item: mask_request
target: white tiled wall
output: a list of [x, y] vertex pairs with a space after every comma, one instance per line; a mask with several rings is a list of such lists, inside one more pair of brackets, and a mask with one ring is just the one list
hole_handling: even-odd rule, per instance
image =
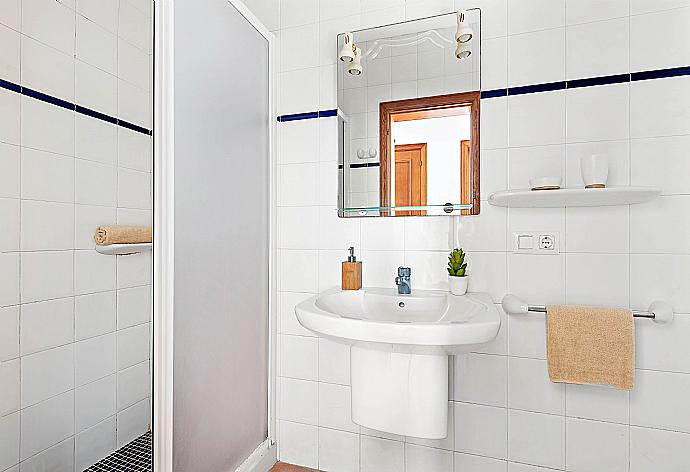
[[[281, 460], [330, 471], [393, 471], [534, 472], [547, 470], [629, 472], [690, 470], [690, 360], [690, 245], [690, 186], [687, 148], [690, 143], [690, 78], [682, 77], [482, 100], [481, 192], [484, 201], [492, 191], [525, 186], [531, 175], [562, 173], [568, 186], [580, 186], [579, 156], [604, 151], [612, 159], [611, 183], [661, 186], [664, 195], [649, 203], [628, 207], [510, 210], [483, 205], [479, 216], [459, 219], [457, 240], [469, 253], [471, 290], [489, 292], [497, 303], [509, 291], [537, 304], [556, 303], [612, 304], [643, 309], [654, 299], [668, 300], [680, 314], [668, 327], [637, 321], [637, 387], [630, 393], [599, 387], [551, 384], [546, 376], [544, 319], [540, 316], [504, 319], [498, 338], [480, 351], [454, 361], [450, 433], [444, 441], [423, 441], [371, 431], [353, 424], [349, 416], [349, 349], [312, 335], [295, 321], [293, 305], [321, 290], [339, 284], [340, 266], [349, 245], [355, 245], [364, 264], [364, 284], [392, 286], [397, 265], [411, 265], [415, 287], [444, 287], [445, 252], [453, 246], [452, 224], [449, 218], [337, 219], [335, 122], [331, 117], [280, 124], [280, 341], [279, 444]], [[690, 65], [690, 3], [686, 0], [427, 0], [361, 0], [333, 1], [250, 0], [246, 2], [282, 40], [279, 114], [336, 108], [334, 36], [342, 31], [477, 6], [482, 7], [482, 82], [485, 89]], [[561, 232], [562, 255], [556, 256], [513, 255], [510, 249], [510, 234], [522, 230], [553, 230]]]
[[[98, 224], [151, 224], [151, 137], [0, 88], [0, 304], [0, 471], [39, 470], [80, 471], [148, 429], [150, 389], [150, 256], [106, 256], [94, 252], [93, 233]], [[0, 78], [150, 128], [150, 2], [146, 0], [9, 0], [0, 2]]]

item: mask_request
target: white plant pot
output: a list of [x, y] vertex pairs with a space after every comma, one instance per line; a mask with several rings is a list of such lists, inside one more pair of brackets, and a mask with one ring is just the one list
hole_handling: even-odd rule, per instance
[[449, 275], [448, 277], [450, 292], [454, 295], [465, 295], [467, 291], [468, 286], [469, 276], [458, 277]]

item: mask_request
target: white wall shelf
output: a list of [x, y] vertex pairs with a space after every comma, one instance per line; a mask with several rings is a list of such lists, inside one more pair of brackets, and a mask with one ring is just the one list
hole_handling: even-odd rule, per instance
[[568, 207], [587, 207], [635, 204], [648, 201], [660, 194], [661, 190], [655, 187], [628, 186], [624, 187], [613, 187], [597, 189], [567, 189], [534, 191], [530, 190], [512, 190], [497, 192], [490, 195], [488, 201], [491, 205], [504, 207], [523, 208]]
[[145, 252], [152, 250], [152, 243], [132, 243], [128, 244], [122, 244], [96, 245], [95, 250], [100, 253], [107, 255], [127, 255]]

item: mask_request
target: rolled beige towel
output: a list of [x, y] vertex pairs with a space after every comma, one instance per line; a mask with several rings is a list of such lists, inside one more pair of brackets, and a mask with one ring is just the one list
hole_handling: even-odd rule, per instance
[[111, 226], [102, 226], [98, 227], [94, 236], [95, 242], [100, 245], [136, 243], [147, 243], [152, 242], [152, 230], [151, 226], [122, 226], [115, 225]]

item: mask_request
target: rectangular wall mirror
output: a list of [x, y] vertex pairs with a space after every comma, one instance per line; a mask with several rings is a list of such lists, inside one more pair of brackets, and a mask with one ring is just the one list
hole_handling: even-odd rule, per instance
[[338, 34], [338, 121], [339, 159], [338, 212], [341, 217], [465, 215], [479, 214], [480, 60], [480, 10], [472, 9], [407, 22]]

